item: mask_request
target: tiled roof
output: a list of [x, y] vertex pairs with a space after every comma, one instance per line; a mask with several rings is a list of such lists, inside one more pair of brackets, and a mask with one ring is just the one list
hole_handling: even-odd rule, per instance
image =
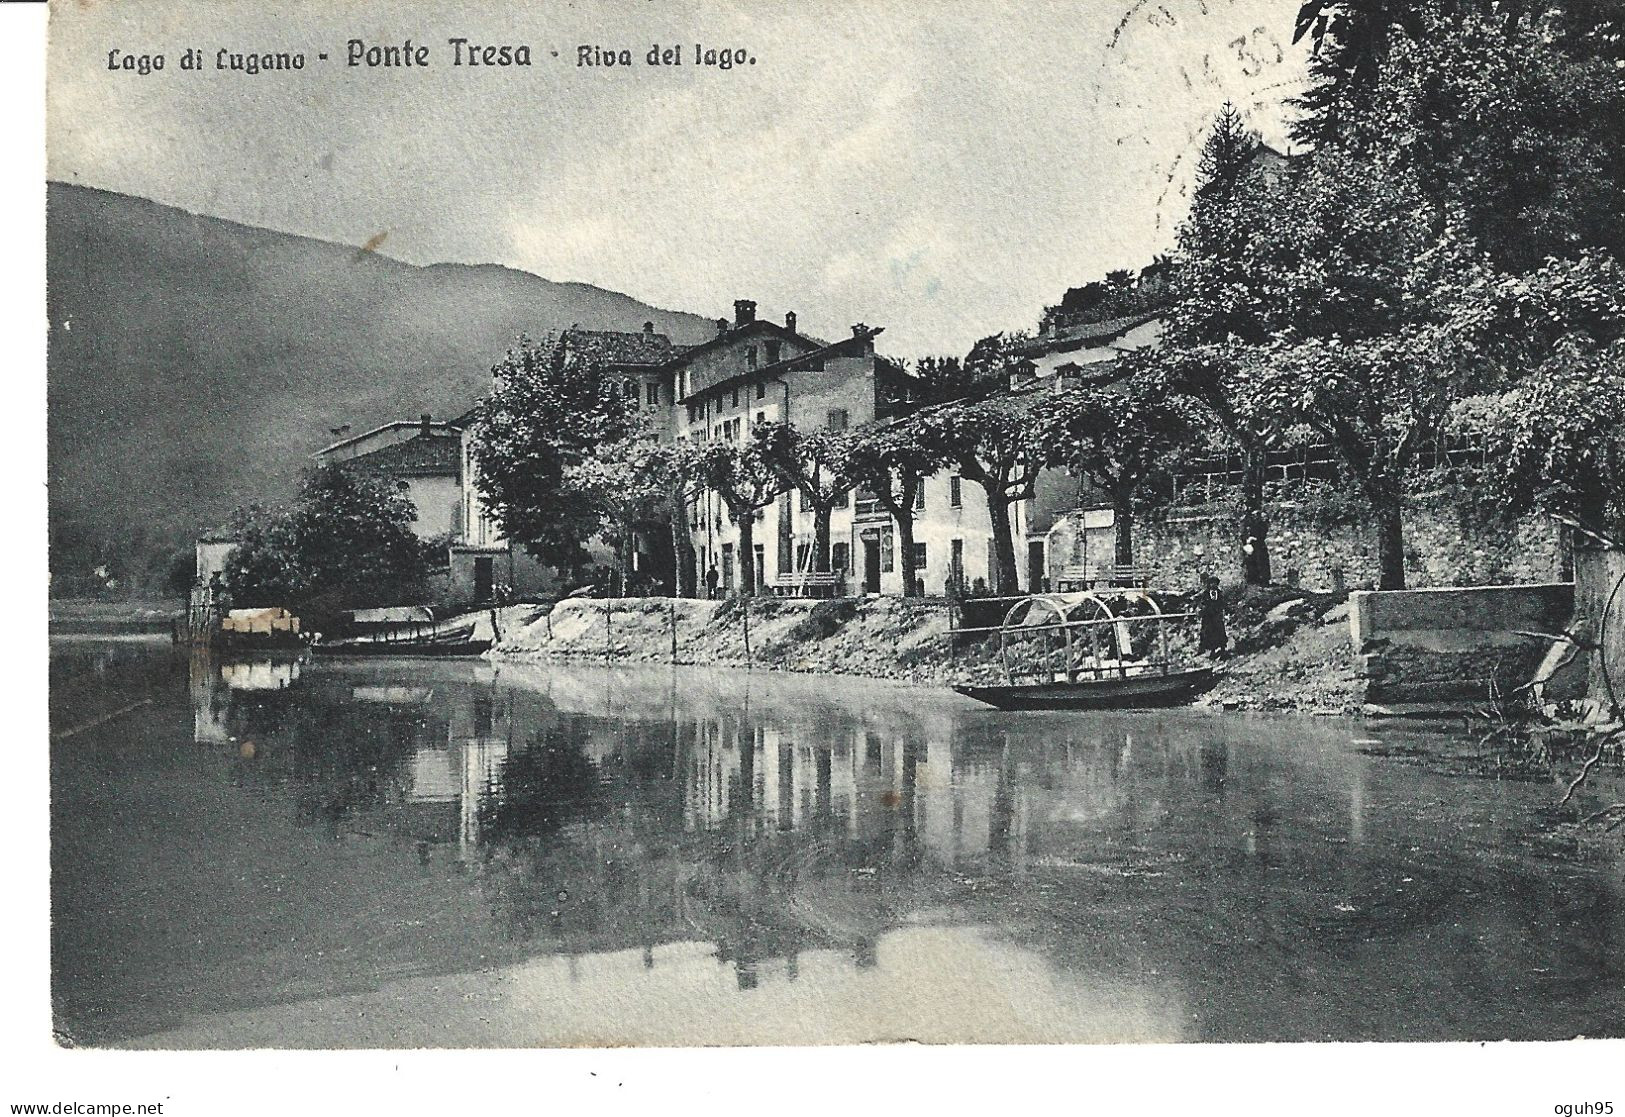
[[[422, 426], [422, 420], [400, 420], [385, 424], [363, 433], [346, 437], [316, 452], [312, 456], [318, 459], [322, 459], [339, 450], [373, 438], [383, 433], [409, 427], [418, 428]], [[458, 434], [473, 415], [472, 411], [454, 422], [434, 421], [430, 423], [430, 430], [442, 434], [449, 432], [453, 436]]]
[[1144, 311], [1135, 314], [1119, 316], [1092, 322], [1086, 322], [1065, 327], [1050, 335], [1041, 335], [1030, 339], [1022, 347], [1022, 352], [1030, 354], [1070, 348], [1089, 343], [1109, 341], [1139, 326], [1162, 316], [1162, 311]]
[[[822, 343], [818, 349], [786, 357], [776, 362], [749, 369], [707, 385], [678, 400], [679, 405], [686, 404], [710, 393], [719, 393], [762, 378], [775, 378], [783, 373], [797, 371], [800, 367], [828, 357], [843, 355], [842, 351], [864, 344], [883, 331], [883, 326], [871, 330], [861, 337], [855, 335], [833, 343]], [[877, 357], [877, 370], [880, 374], [905, 379], [913, 379], [897, 362]], [[791, 337], [807, 341], [815, 340], [805, 335], [791, 334], [772, 323], [765, 324]]]
[[573, 327], [564, 333], [564, 339], [571, 349], [584, 355], [594, 357], [609, 366], [658, 366], [671, 359], [678, 351], [667, 335], [650, 332], [624, 332], [587, 330]]
[[830, 344], [817, 337], [791, 330], [771, 320], [759, 318], [743, 325], [734, 325], [699, 344], [688, 346], [672, 346], [669, 367], [676, 368], [686, 363], [686, 359], [697, 356], [716, 347], [748, 336], [771, 335], [790, 341], [799, 341], [818, 349], [828, 348]]
[[461, 444], [457, 436], [436, 433], [426, 436], [420, 435], [338, 463], [344, 468], [391, 477], [459, 476], [460, 470]]

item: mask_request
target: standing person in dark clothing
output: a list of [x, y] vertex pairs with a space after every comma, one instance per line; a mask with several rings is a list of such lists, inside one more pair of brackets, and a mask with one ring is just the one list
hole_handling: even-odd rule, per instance
[[1198, 599], [1198, 610], [1200, 626], [1199, 637], [1199, 651], [1210, 653], [1217, 657], [1224, 654], [1228, 641], [1224, 616], [1224, 602], [1217, 577], [1209, 574], [1204, 580], [1204, 585]]
[[706, 573], [705, 578], [708, 599], [715, 599], [717, 595], [717, 588], [719, 580], [719, 573], [715, 564], [712, 564]]

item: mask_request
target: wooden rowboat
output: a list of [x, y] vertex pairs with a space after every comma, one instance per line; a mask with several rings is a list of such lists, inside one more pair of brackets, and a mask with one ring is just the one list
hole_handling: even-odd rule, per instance
[[440, 657], [481, 655], [493, 645], [491, 640], [438, 641], [408, 641], [404, 640], [390, 641], [357, 639], [313, 644], [310, 649], [314, 654], [328, 656], [431, 656]]
[[1161, 672], [1153, 671], [1117, 677], [1050, 682], [953, 686], [957, 692], [1002, 710], [1091, 709], [1119, 709], [1165, 707], [1185, 704], [1212, 683], [1216, 670], [1210, 666], [1199, 666]]
[[314, 643], [311, 647], [312, 652], [319, 655], [366, 656], [472, 656], [482, 654], [492, 646], [492, 640], [474, 640], [474, 625], [470, 623], [446, 629], [426, 628], [419, 626], [403, 627], [375, 634]]

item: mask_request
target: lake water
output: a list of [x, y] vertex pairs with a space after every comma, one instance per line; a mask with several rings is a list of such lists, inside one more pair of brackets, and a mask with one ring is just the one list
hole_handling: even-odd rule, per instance
[[1359, 751], [1370, 730], [1351, 721], [1197, 713], [996, 713], [950, 693], [836, 678], [682, 669], [488, 665], [483, 662], [189, 661], [163, 644], [133, 640], [52, 644], [52, 975], [58, 1029], [67, 1043], [170, 1047], [841, 1043], [880, 1040], [1003, 1042], [1523, 1039], [1625, 1034], [1625, 905], [1618, 857], [1576, 852], [1550, 836], [1553, 785], [1454, 778]]

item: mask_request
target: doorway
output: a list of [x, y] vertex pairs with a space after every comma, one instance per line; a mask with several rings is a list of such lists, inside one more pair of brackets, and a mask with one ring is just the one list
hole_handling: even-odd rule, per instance
[[1028, 592], [1034, 594], [1047, 592], [1047, 585], [1046, 549], [1044, 540], [1030, 540], [1028, 545], [1027, 560], [1027, 570]]
[[494, 559], [490, 557], [476, 557], [473, 564], [474, 584], [474, 603], [479, 604], [489, 603], [494, 593]]
[[866, 538], [862, 540], [864, 551], [864, 589], [866, 593], [879, 594], [881, 590], [881, 559], [880, 540], [876, 538]]

